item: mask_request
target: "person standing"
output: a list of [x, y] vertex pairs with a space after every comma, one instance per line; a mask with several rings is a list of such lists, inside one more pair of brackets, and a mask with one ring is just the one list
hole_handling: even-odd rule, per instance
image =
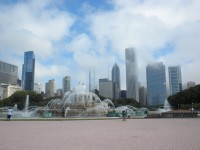
[[126, 121], [126, 110], [123, 110], [122, 113], [123, 121]]
[[7, 116], [7, 120], [10, 121], [12, 114], [13, 109], [9, 107], [8, 109]]

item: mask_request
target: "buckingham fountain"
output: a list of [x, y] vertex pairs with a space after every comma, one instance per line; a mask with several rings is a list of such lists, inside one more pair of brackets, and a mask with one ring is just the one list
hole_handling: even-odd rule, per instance
[[[17, 109], [17, 106], [13, 108], [13, 113], [12, 117], [15, 118], [48, 118], [69, 117], [121, 117], [122, 115], [122, 111], [125, 110], [127, 111], [127, 116], [131, 118], [138, 117], [143, 117], [141, 118], [147, 117], [148, 111], [148, 109], [144, 108], [136, 108], [132, 106], [128, 105], [129, 106], [121, 106], [116, 108], [110, 99], [106, 99], [102, 100], [95, 94], [87, 91], [86, 85], [82, 82], [79, 82], [72, 91], [66, 92], [63, 97], [62, 99], [53, 99], [47, 103], [46, 107], [29, 106], [29, 96], [27, 95], [25, 102], [25, 108], [21, 111]], [[1, 113], [0, 117], [2, 117]]]

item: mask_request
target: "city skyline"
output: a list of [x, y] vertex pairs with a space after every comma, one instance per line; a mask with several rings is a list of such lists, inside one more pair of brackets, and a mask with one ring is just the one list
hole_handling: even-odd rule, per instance
[[[75, 1], [62, 1], [56, 2], [51, 0], [47, 1], [32, 0], [28, 1], [19, 0], [15, 1], [0, 1], [0, 24], [1, 28], [0, 43], [0, 60], [17, 65], [20, 79], [22, 75], [23, 53], [30, 50], [34, 51], [36, 59], [35, 69], [35, 83], [41, 83], [44, 91], [45, 83], [50, 79], [55, 79], [56, 84], [56, 88], [62, 88], [62, 81], [63, 77], [68, 76], [72, 77], [72, 88], [81, 80], [88, 85], [88, 69], [95, 68], [96, 72], [95, 83], [98, 83], [98, 79], [108, 77], [107, 68], [111, 68], [116, 61], [121, 71], [121, 90], [126, 89], [124, 48], [128, 47], [136, 47], [138, 59], [138, 80], [142, 85], [146, 86], [146, 79], [145, 68], [149, 63], [162, 61], [166, 66], [179, 65], [181, 66], [183, 84], [193, 80], [196, 84], [200, 84], [200, 71], [199, 67], [200, 46], [199, 42], [200, 34], [199, 21], [200, 17], [198, 10], [200, 3], [198, 0], [186, 1], [175, 0], [169, 2], [162, 0], [158, 2], [152, 0], [146, 1], [130, 1], [132, 0], [123, 1], [119, 0], [115, 1], [95, 1], [89, 0], [83, 1], [79, 0]], [[109, 75], [111, 78], [111, 71]]]

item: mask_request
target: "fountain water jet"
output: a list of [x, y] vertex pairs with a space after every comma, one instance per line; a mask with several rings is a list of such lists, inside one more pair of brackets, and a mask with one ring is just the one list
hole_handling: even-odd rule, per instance
[[71, 91], [66, 92], [63, 98], [64, 99], [56, 99], [52, 100], [47, 104], [46, 108], [50, 110], [53, 110], [59, 112], [60, 110], [64, 111], [61, 113], [64, 113], [64, 116], [88, 116], [106, 116], [107, 113], [109, 108], [110, 108], [109, 105], [114, 108], [114, 106], [111, 100], [107, 99], [103, 101], [101, 101], [99, 97], [95, 94], [87, 91], [85, 83], [79, 82], [79, 84]]
[[24, 117], [29, 117], [28, 111], [29, 103], [29, 95], [26, 96], [25, 104], [24, 113]]
[[158, 111], [161, 112], [167, 112], [172, 110], [172, 108], [167, 99], [165, 99], [164, 106], [162, 108], [158, 108]]
[[109, 99], [102, 100], [95, 94], [87, 91], [86, 85], [84, 83], [80, 82], [79, 82], [77, 86], [71, 91], [66, 92], [64, 95], [62, 99], [54, 99], [48, 102], [46, 106], [44, 107], [33, 106], [29, 106], [29, 95], [26, 96], [25, 105], [24, 109], [21, 111], [16, 108], [13, 113], [13, 118], [28, 118], [49, 117], [95, 117], [99, 116], [104, 117], [108, 116], [111, 117], [120, 117], [122, 112], [122, 110], [126, 109], [130, 117], [141, 116], [145, 117], [146, 116], [145, 111], [146, 113], [147, 109], [138, 109], [132, 106], [123, 106], [115, 108], [115, 107], [111, 100]]

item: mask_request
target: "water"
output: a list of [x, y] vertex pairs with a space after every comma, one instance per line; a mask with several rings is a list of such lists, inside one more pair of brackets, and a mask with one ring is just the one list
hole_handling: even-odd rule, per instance
[[157, 111], [162, 112], [167, 112], [172, 110], [172, 108], [167, 99], [165, 99], [164, 106], [163, 107], [158, 109]]
[[111, 100], [107, 99], [103, 101], [95, 94], [87, 91], [86, 85], [84, 83], [80, 82], [79, 83], [72, 91], [65, 92], [63, 99], [56, 99], [52, 100], [47, 104], [46, 108], [50, 110], [53, 109], [58, 112], [59, 110], [63, 110], [64, 116], [106, 116], [107, 113], [109, 109], [114, 108], [114, 105]]
[[24, 113], [24, 117], [29, 117], [29, 110], [28, 112], [29, 104], [29, 95], [26, 96], [25, 104]]
[[48, 102], [46, 106], [44, 107], [37, 107], [29, 106], [29, 95], [26, 96], [24, 109], [21, 111], [16, 108], [15, 109], [13, 113], [13, 118], [20, 118], [51, 117], [94, 117], [99, 116], [106, 117], [108, 113], [113, 112], [117, 112], [119, 117], [123, 109], [127, 110], [129, 116], [132, 117], [139, 115], [143, 115], [145, 116], [144, 112], [148, 111], [147, 110], [146, 108], [140, 109], [138, 109], [132, 106], [123, 106], [116, 108], [110, 99], [101, 100], [96, 94], [87, 91], [86, 85], [84, 83], [80, 82], [79, 82], [72, 91], [69, 91], [65, 93], [62, 99], [54, 99]]

